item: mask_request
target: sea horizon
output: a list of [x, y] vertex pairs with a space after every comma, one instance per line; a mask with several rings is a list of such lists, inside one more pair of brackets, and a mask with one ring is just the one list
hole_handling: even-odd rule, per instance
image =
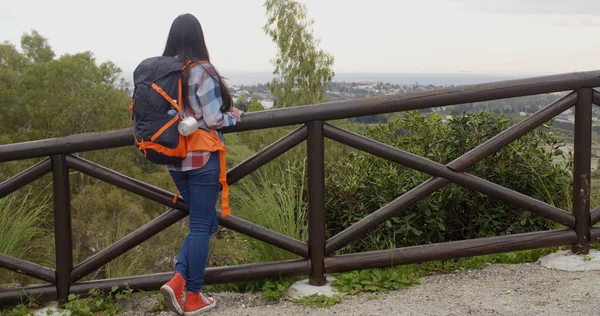
[[[441, 86], [462, 85], [475, 84], [525, 78], [549, 75], [547, 74], [523, 74], [473, 73], [468, 72], [454, 73], [375, 73], [344, 72], [335, 74], [333, 82], [364, 82], [368, 81], [395, 84], [412, 84]], [[253, 72], [223, 71], [222, 75], [227, 78], [227, 83], [232, 86], [262, 84], [269, 82], [275, 77], [270, 72]]]
[[[335, 75], [333, 82], [379, 82], [404, 85], [411, 84], [442, 86], [463, 85], [477, 84], [542, 76], [551, 75], [551, 73], [477, 73], [469, 72], [447, 73], [388, 73], [366, 72], [340, 72]], [[221, 71], [221, 75], [228, 79], [225, 81], [231, 86], [265, 84], [271, 81], [274, 77], [272, 73], [268, 72]], [[122, 78], [131, 83], [133, 72], [126, 71], [122, 74]]]

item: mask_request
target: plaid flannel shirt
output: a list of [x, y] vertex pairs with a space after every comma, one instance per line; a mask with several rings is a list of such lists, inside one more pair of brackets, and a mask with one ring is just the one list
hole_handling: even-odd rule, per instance
[[[223, 127], [234, 126], [241, 119], [233, 112], [221, 113], [222, 100], [218, 78], [218, 74], [215, 69], [211, 64], [198, 64], [188, 71], [187, 89], [188, 93], [187, 98], [187, 102], [184, 106], [184, 112], [186, 116], [192, 116], [199, 122], [198, 127], [207, 130], [210, 128], [216, 129], [222, 142], [223, 140], [222, 134], [218, 129]], [[168, 165], [167, 169], [173, 171], [187, 171], [203, 167], [208, 161], [211, 153], [203, 151], [188, 152], [186, 157], [181, 163], [174, 165]]]

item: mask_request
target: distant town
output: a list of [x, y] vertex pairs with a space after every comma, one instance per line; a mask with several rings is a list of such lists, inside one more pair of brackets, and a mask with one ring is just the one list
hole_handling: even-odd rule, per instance
[[[453, 116], [468, 112], [475, 112], [486, 111], [504, 115], [519, 120], [532, 114], [562, 97], [566, 93], [554, 93], [552, 94], [539, 95], [457, 105], [423, 110], [424, 113], [437, 113], [445, 120], [450, 120]], [[326, 97], [328, 101], [346, 100], [374, 96], [398, 94], [450, 87], [452, 86], [426, 85], [416, 82], [412, 84], [392, 84], [379, 81], [360, 81], [358, 82], [334, 82], [326, 91]], [[264, 109], [270, 109], [276, 107], [276, 101], [270, 92], [267, 84], [254, 84], [250, 85], [235, 85], [230, 88], [235, 102], [242, 97], [248, 101], [253, 99], [258, 100]], [[555, 118], [552, 124], [552, 132], [566, 142], [567, 147], [572, 146], [572, 141], [574, 125], [574, 111], [572, 107]], [[352, 121], [367, 124], [385, 123], [389, 118], [401, 114], [395, 113], [376, 115], [349, 119]], [[593, 107], [593, 138], [595, 142], [600, 143], [600, 108]], [[600, 157], [600, 145], [594, 145], [594, 153]]]
[[[330, 88], [326, 90], [326, 98], [330, 101], [361, 98], [371, 96], [396, 94], [442, 88], [442, 86], [411, 84], [394, 84], [371, 81], [364, 81], [360, 82], [334, 82]], [[274, 106], [274, 99], [270, 92], [267, 84], [253, 84], [251, 85], [235, 85], [230, 88], [234, 97], [234, 101], [242, 97], [248, 99], [255, 98], [259, 100], [266, 110]]]
[[[434, 108], [430, 111], [438, 112], [446, 118], [465, 112], [480, 111], [488, 111], [524, 117], [555, 101], [565, 93], [550, 94], [499, 100], [458, 105], [440, 108]], [[353, 99], [375, 96], [407, 93], [448, 87], [449, 86], [424, 85], [417, 82], [413, 84], [395, 84], [373, 81], [361, 81], [359, 82], [334, 82], [326, 91], [326, 98], [330, 101]], [[235, 101], [241, 98], [249, 99], [256, 98], [266, 110], [272, 108], [276, 102], [270, 92], [267, 84], [253, 84], [251, 85], [235, 85], [230, 87]], [[570, 109], [558, 116], [554, 121], [573, 124], [574, 120], [574, 111]], [[600, 126], [600, 112], [594, 107], [594, 122]]]

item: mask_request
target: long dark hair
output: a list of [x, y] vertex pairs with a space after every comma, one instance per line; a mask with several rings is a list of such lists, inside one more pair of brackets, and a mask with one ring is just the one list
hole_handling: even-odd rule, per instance
[[[177, 17], [172, 24], [169, 33], [163, 56], [179, 56], [183, 62], [189, 59], [196, 61], [206, 61], [210, 62], [209, 54], [205, 42], [203, 31], [199, 21], [196, 17], [190, 14], [184, 14]], [[220, 111], [225, 112], [229, 111], [233, 103], [232, 97], [226, 84], [223, 80], [215, 67], [216, 78], [219, 82], [223, 105]]]

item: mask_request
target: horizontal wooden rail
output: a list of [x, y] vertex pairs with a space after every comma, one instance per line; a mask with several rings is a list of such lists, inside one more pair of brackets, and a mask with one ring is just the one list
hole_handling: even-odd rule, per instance
[[577, 236], [573, 230], [569, 229], [548, 231], [466, 240], [409, 247], [387, 250], [340, 255], [327, 258], [325, 264], [328, 273], [340, 272], [359, 269], [389, 267], [390, 266], [460, 258], [481, 255], [541, 248], [546, 248], [569, 245], [577, 241]]
[[55, 271], [47, 267], [37, 264], [21, 259], [12, 257], [4, 254], [0, 254], [0, 268], [5, 268], [12, 271], [29, 276], [51, 283], [56, 282]]
[[0, 184], [0, 199], [15, 191], [24, 186], [32, 182], [46, 174], [52, 171], [50, 159], [46, 159], [10, 178], [1, 183]]
[[599, 92], [595, 90], [594, 89], [592, 98], [593, 104], [600, 106], [600, 92]]
[[592, 227], [590, 230], [590, 243], [600, 243], [600, 227]]
[[58, 299], [57, 290], [55, 285], [44, 285], [42, 286], [34, 286], [22, 288], [6, 289], [0, 290], [0, 306], [4, 306], [15, 305], [22, 302], [27, 302], [31, 298], [38, 302], [47, 301], [54, 301]]
[[600, 206], [598, 207], [596, 207], [593, 211], [592, 209], [591, 216], [591, 225], [594, 225], [600, 222]]
[[[236, 282], [242, 282], [267, 279], [274, 279], [307, 275], [310, 273], [310, 262], [306, 259], [300, 259], [296, 260], [292, 260], [219, 267], [210, 267], [206, 269], [205, 276], [205, 285], [214, 284]], [[112, 279], [99, 280], [77, 283], [71, 285], [71, 293], [76, 294], [87, 294], [90, 290], [95, 289], [105, 292], [110, 292], [115, 285], [122, 291], [127, 287], [138, 290], [151, 291], [157, 290], [172, 277], [173, 272], [161, 273]], [[14, 304], [20, 301], [20, 297], [28, 295], [32, 297], [36, 297], [42, 295], [41, 299], [51, 300], [56, 299], [56, 288], [53, 286], [42, 286], [40, 287], [32, 287], [21, 289], [0, 290], [0, 306]]]
[[[498, 82], [424, 91], [420, 92], [333, 102], [249, 113], [245, 114], [241, 122], [234, 127], [222, 129], [226, 133], [302, 124], [316, 120], [323, 121], [379, 114], [437, 107], [548, 93], [574, 90], [582, 88], [591, 88], [600, 86], [600, 71], [589, 71]], [[108, 132], [81, 134], [58, 138], [4, 145], [0, 145], [0, 162], [55, 155], [61, 153], [72, 153], [134, 145], [132, 128]]]
[[113, 131], [79, 134], [63, 137], [24, 142], [14, 144], [0, 145], [0, 162], [19, 160], [31, 158], [44, 157], [60, 154], [74, 153], [113, 148], [129, 146], [134, 146], [133, 129], [122, 129]]
[[[205, 272], [205, 284], [212, 284], [236, 282], [243, 282], [257, 280], [307, 275], [310, 271], [310, 262], [306, 259], [298, 259], [285, 261], [256, 263], [252, 264], [207, 268]], [[93, 281], [77, 283], [72, 286], [73, 293], [85, 293], [90, 290], [96, 288], [103, 291], [110, 291], [113, 286], [117, 286], [123, 289], [128, 285], [132, 288], [149, 291], [157, 289], [172, 278], [173, 272], [162, 273], [113, 279]]]
[[560, 209], [538, 200], [481, 178], [465, 173], [455, 171], [441, 164], [382, 143], [373, 140], [357, 134], [329, 125], [328, 124], [325, 128], [325, 135], [329, 138], [349, 146], [398, 163], [419, 171], [427, 173], [434, 176], [445, 178], [459, 185], [474, 191], [480, 192], [503, 201], [530, 211], [540, 216], [542, 216], [569, 227], [573, 228], [575, 224], [575, 220], [573, 216]]
[[[502, 148], [515, 140], [575, 105], [577, 98], [576, 93], [571, 93], [523, 120], [488, 140], [446, 165], [456, 171], [464, 171], [490, 155], [497, 152]], [[363, 236], [381, 224], [395, 216], [399, 216], [403, 212], [430, 194], [440, 189], [451, 182], [443, 178], [435, 177], [417, 186], [391, 202], [329, 239], [326, 245], [326, 254], [329, 255], [340, 249], [351, 241]]]

